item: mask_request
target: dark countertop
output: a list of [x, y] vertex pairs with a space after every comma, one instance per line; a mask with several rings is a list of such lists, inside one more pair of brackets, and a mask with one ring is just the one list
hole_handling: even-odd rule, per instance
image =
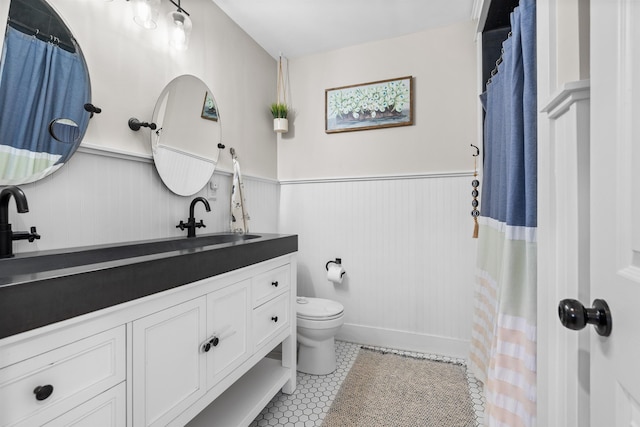
[[0, 259], [0, 339], [50, 324], [133, 300], [298, 251], [297, 235], [287, 235], [256, 233], [239, 239], [227, 233], [203, 235], [193, 239], [181, 238], [152, 240], [119, 244], [19, 254], [14, 258]]

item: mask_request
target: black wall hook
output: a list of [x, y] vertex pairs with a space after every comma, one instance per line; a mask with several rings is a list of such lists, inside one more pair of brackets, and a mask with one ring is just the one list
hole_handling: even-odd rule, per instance
[[473, 154], [473, 157], [475, 157], [479, 156], [480, 150], [479, 152], [479, 148], [476, 145], [472, 144], [470, 144], [470, 146], [475, 148], [476, 150], [476, 154]]
[[101, 113], [101, 108], [97, 107], [90, 103], [86, 103], [85, 105], [84, 103], [84, 109], [88, 112], [90, 112], [90, 117], [91, 119], [94, 115], [94, 113], [97, 114]]
[[128, 122], [128, 125], [130, 129], [134, 131], [138, 131], [141, 127], [148, 127], [152, 130], [155, 130], [157, 127], [155, 123], [141, 122], [138, 119], [134, 118], [130, 118]]

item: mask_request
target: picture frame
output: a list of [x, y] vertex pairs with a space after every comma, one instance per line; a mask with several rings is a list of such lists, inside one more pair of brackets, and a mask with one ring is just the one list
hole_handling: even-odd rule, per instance
[[218, 115], [217, 108], [215, 102], [213, 98], [209, 93], [210, 92], [205, 92], [205, 95], [201, 115], [202, 118], [207, 120], [218, 121]]
[[377, 129], [413, 125], [413, 76], [402, 77], [334, 88], [325, 90], [325, 133], [333, 133]]

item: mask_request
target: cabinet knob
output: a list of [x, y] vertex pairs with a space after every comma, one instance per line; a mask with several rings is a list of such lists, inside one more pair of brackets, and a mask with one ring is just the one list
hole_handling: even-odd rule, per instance
[[272, 285], [273, 286], [277, 288], [279, 283], [277, 282], [279, 281], [275, 281], [271, 283]]
[[271, 319], [272, 321], [276, 322], [278, 321], [278, 317], [276, 316], [272, 316]]
[[51, 385], [45, 385], [43, 386], [37, 386], [33, 391], [37, 400], [42, 401], [46, 399], [53, 393], [54, 387]]
[[202, 350], [205, 353], [210, 351], [212, 347], [216, 347], [219, 343], [220, 339], [216, 336], [215, 336], [201, 346]]

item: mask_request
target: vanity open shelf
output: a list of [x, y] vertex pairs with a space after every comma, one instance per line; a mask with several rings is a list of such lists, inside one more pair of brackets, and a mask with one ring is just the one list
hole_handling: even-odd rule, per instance
[[[176, 426], [191, 425], [246, 426], [279, 390], [290, 393], [296, 388], [296, 344], [295, 305], [297, 236], [259, 234], [252, 238], [234, 239], [225, 234], [205, 236], [204, 245], [178, 249], [166, 240], [140, 243], [171, 249], [136, 256], [51, 269], [33, 256], [33, 274], [24, 272], [0, 279], [1, 328], [3, 335], [0, 341], [0, 399], [7, 410], [0, 411], [0, 426], [61, 425]], [[278, 360], [265, 357], [279, 346], [282, 355]], [[30, 308], [44, 309], [46, 314], [38, 314]]]

